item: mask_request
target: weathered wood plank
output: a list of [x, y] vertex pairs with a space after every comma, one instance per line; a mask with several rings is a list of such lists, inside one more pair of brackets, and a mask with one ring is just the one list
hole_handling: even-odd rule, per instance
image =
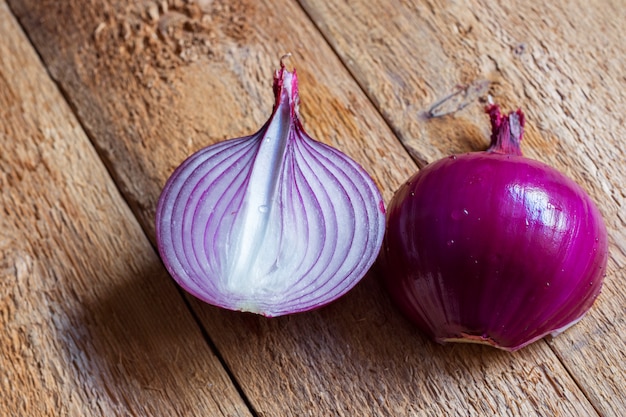
[[50, 78], [4, 1], [0, 1], [0, 400], [0, 413], [4, 416], [107, 416], [126, 415], [183, 416], [196, 415], [247, 416], [249, 411], [205, 340], [144, 234], [68, 106]]
[[604, 214], [610, 233], [611, 247], [608, 274], [602, 296], [587, 319], [549, 343], [597, 408], [605, 415], [626, 415], [626, 362], [624, 354], [626, 350], [626, 223], [625, 174], [622, 166], [626, 158], [626, 128], [624, 123], [626, 50], [623, 40], [626, 36], [626, 9], [622, 3], [609, 1], [561, 1], [553, 2], [520, 1], [500, 3], [481, 1], [460, 2], [428, 1], [423, 2], [381, 1], [356, 2], [301, 0], [302, 4], [370, 97], [375, 102], [405, 145], [420, 159], [431, 161], [447, 154], [486, 146], [486, 124], [475, 95], [469, 98], [476, 104], [447, 117], [426, 119], [418, 116], [460, 85], [480, 86], [481, 79], [492, 82], [488, 92], [508, 108], [522, 106], [527, 114], [528, 130], [523, 149], [528, 156], [544, 161], [568, 174], [590, 192]]
[[[297, 5], [290, 1], [194, 2], [171, 1], [156, 3], [127, 4], [120, 1], [67, 2], [16, 0], [10, 2], [53, 76], [65, 92], [148, 235], [154, 236], [153, 213], [160, 189], [173, 168], [191, 152], [217, 140], [251, 133], [263, 123], [271, 110], [270, 78], [278, 57], [290, 50], [301, 79], [302, 114], [312, 135], [341, 148], [366, 167], [380, 185], [387, 200], [415, 167], [391, 131]], [[258, 414], [268, 416], [335, 415], [339, 416], [370, 415], [592, 415], [596, 413], [546, 343], [539, 343], [512, 355], [479, 346], [440, 347], [426, 340], [393, 309], [372, 274], [344, 299], [316, 312], [269, 320], [249, 315], [219, 310], [191, 299], [191, 303]]]

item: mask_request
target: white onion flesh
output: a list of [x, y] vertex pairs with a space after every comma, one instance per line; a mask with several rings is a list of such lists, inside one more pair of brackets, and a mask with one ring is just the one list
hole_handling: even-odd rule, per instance
[[165, 185], [157, 206], [156, 227], [159, 252], [170, 274], [187, 291], [208, 303], [224, 308], [276, 316], [314, 309], [337, 299], [357, 284], [374, 262], [381, 246], [385, 227], [385, 213], [382, 198], [374, 182], [358, 164], [336, 149], [316, 141], [306, 134], [299, 119], [298, 109], [299, 101], [296, 73], [287, 70], [282, 63], [274, 78], [276, 105], [268, 122], [254, 135], [228, 140], [203, 149], [192, 155], [177, 168]]

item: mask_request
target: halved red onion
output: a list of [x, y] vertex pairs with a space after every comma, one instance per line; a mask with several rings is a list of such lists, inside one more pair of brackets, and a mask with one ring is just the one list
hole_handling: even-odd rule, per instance
[[490, 150], [451, 156], [429, 164], [409, 179], [395, 194], [388, 208], [387, 232], [381, 257], [384, 280], [395, 302], [420, 328], [439, 342], [463, 341], [488, 344], [506, 350], [516, 350], [548, 334], [557, 334], [577, 322], [591, 307], [600, 292], [606, 268], [608, 252], [607, 232], [600, 213], [591, 199], [579, 185], [554, 169], [540, 162], [523, 157], [520, 148], [524, 123], [521, 110], [502, 117], [497, 106], [487, 108], [494, 128]]
[[182, 163], [168, 180], [159, 199], [156, 218], [156, 231], [159, 252], [170, 274], [187, 291], [208, 303], [224, 308], [274, 316], [310, 310], [324, 305], [345, 294], [364, 276], [378, 255], [384, 233], [385, 213], [382, 197], [374, 182], [358, 164], [336, 149], [314, 140], [304, 130], [298, 113], [299, 99], [296, 73], [288, 71], [282, 62], [274, 77], [275, 107], [267, 123], [254, 135], [228, 140], [200, 150]]

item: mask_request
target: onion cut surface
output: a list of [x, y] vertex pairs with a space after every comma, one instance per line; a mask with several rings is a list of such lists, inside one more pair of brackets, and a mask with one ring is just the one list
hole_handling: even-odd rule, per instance
[[424, 331], [439, 342], [467, 342], [488, 344], [509, 351], [516, 350], [549, 334], [555, 335], [577, 322], [591, 307], [601, 290], [608, 257], [607, 231], [598, 209], [582, 188], [573, 181], [549, 166], [523, 157], [519, 147], [523, 132], [524, 118], [520, 110], [503, 117], [496, 105], [487, 109], [491, 116], [493, 129], [492, 145], [487, 151], [450, 156], [428, 165], [413, 176], [397, 191], [388, 207], [387, 231], [381, 255], [383, 278], [392, 298], [402, 311]]
[[323, 306], [348, 292], [367, 272], [379, 253], [385, 226], [385, 210], [380, 192], [371, 178], [358, 164], [336, 149], [312, 139], [304, 130], [298, 114], [299, 99], [296, 73], [288, 71], [282, 62], [274, 77], [275, 107], [268, 122], [254, 135], [228, 140], [203, 149], [192, 155], [179, 166], [166, 183], [157, 206], [156, 223], [158, 250], [170, 274], [185, 290], [208, 303], [228, 309], [257, 313], [269, 317], [305, 311]]

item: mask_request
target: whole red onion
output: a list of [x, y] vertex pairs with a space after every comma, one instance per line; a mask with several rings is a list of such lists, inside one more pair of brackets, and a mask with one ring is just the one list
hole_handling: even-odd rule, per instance
[[392, 298], [402, 311], [423, 330], [439, 342], [458, 341], [484, 343], [506, 350], [516, 350], [551, 333], [555, 335], [577, 322], [590, 308], [601, 291], [608, 255], [607, 232], [600, 213], [590, 198], [580, 186], [556, 170], [540, 162], [523, 157], [519, 146], [523, 135], [524, 117], [520, 110], [503, 117], [496, 105], [486, 108], [491, 118], [493, 131], [490, 148], [486, 151], [451, 156], [430, 164], [410, 178], [395, 194], [388, 208], [387, 227], [381, 258], [383, 278]]

